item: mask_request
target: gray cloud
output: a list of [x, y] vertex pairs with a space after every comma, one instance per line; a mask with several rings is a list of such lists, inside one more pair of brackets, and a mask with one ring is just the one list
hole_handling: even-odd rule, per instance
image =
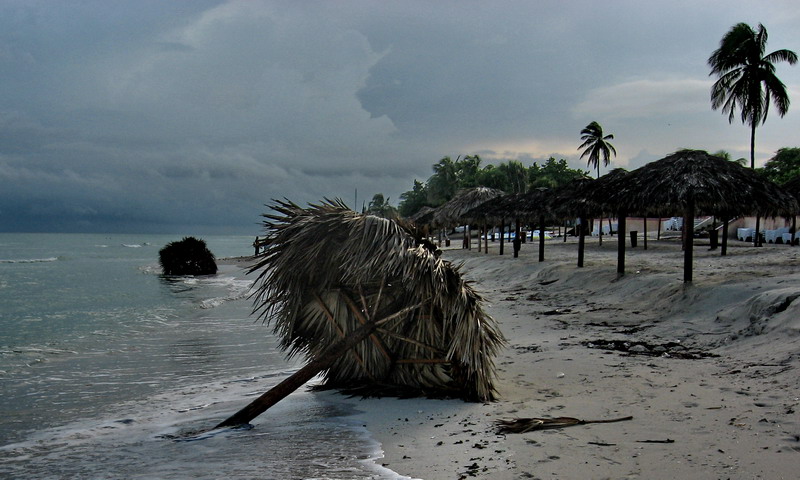
[[[707, 58], [725, 31], [735, 22], [764, 23], [770, 31], [769, 48], [800, 49], [796, 10], [789, 1], [754, 6], [749, 2], [674, 2], [666, 6], [624, 0], [600, 5], [592, 1], [496, 2], [339, 2], [211, 1], [61, 2], [7, 1], [0, 5], [0, 177], [0, 230], [168, 230], [192, 224], [215, 230], [254, 231], [265, 202], [285, 196], [301, 204], [327, 197], [366, 200], [379, 191], [397, 202], [400, 193], [431, 174], [431, 165], [443, 156], [481, 152], [487, 162], [518, 158], [528, 164], [552, 156], [567, 158], [576, 168], [585, 166], [578, 160], [579, 130], [594, 119], [616, 135], [617, 165], [634, 167], [683, 147], [730, 150], [735, 156], [747, 155], [748, 130], [709, 108]], [[758, 155], [762, 162], [781, 146], [791, 146], [800, 118], [793, 108], [785, 118], [771, 117], [759, 132]], [[793, 93], [800, 89], [800, 72], [783, 64], [778, 72]]]

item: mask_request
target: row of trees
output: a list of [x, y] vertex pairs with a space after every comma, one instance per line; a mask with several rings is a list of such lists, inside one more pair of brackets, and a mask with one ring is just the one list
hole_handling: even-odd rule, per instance
[[402, 193], [398, 211], [401, 216], [410, 216], [426, 206], [436, 207], [453, 198], [459, 190], [480, 186], [499, 189], [507, 193], [524, 193], [534, 188], [545, 187], [553, 188], [567, 183], [573, 179], [585, 176], [586, 171], [569, 168], [566, 159], [557, 160], [551, 156], [542, 166], [535, 162], [527, 167], [517, 160], [510, 160], [497, 165], [489, 164], [481, 167], [482, 159], [477, 155], [470, 155], [463, 157], [457, 157], [454, 161], [449, 155], [433, 165], [433, 174], [425, 183], [415, 179], [412, 190]]
[[[756, 30], [743, 22], [733, 26], [722, 38], [719, 48], [712, 53], [708, 60], [712, 75], [718, 77], [711, 90], [711, 105], [714, 110], [721, 109], [732, 123], [738, 112], [742, 122], [750, 127], [750, 166], [755, 169], [755, 128], [766, 121], [770, 105], [774, 105], [781, 117], [787, 113], [790, 103], [786, 87], [775, 74], [775, 62], [797, 63], [797, 55], [791, 50], [782, 49], [766, 54], [767, 32], [761, 23]], [[537, 187], [556, 187], [578, 177], [587, 175], [585, 171], [570, 169], [565, 159], [557, 160], [550, 158], [542, 167], [535, 163], [530, 168], [515, 160], [481, 167], [481, 158], [475, 154], [453, 160], [446, 156], [433, 166], [434, 173], [426, 183], [415, 180], [412, 190], [402, 193], [399, 209], [392, 208], [382, 194], [376, 194], [370, 204], [368, 212], [383, 216], [410, 216], [425, 206], [435, 207], [452, 198], [460, 189], [481, 186], [500, 189], [508, 193], [521, 193]], [[600, 177], [600, 163], [607, 167], [611, 154], [616, 155], [616, 151], [609, 141], [615, 136], [605, 133], [598, 122], [592, 122], [581, 131], [581, 158], [587, 158], [589, 167], [594, 169]], [[760, 170], [773, 181], [783, 183], [800, 173], [800, 148], [783, 148]]]

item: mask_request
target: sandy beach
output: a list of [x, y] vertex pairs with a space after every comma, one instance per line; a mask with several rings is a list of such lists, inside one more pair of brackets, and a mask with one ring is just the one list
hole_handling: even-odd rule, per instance
[[[462, 271], [482, 295], [509, 342], [497, 359], [499, 401], [488, 404], [422, 399], [344, 399], [363, 412], [357, 416], [381, 443], [386, 456], [377, 462], [405, 476], [429, 480], [466, 478], [665, 479], [687, 478], [720, 479], [796, 479], [800, 460], [800, 300], [800, 248], [771, 244], [759, 249], [733, 239], [724, 258], [701, 242], [695, 246], [694, 283], [682, 283], [683, 256], [677, 240], [649, 241], [648, 250], [628, 248], [626, 276], [616, 277], [616, 237], [606, 237], [601, 247], [596, 239], [587, 239], [585, 268], [576, 268], [577, 241], [548, 240], [543, 263], [538, 262], [537, 244], [523, 244], [519, 258], [513, 258], [509, 244], [503, 257], [497, 254], [498, 243], [490, 244], [489, 254], [457, 249], [446, 250], [445, 258], [464, 265]], [[628, 417], [632, 420], [501, 435], [496, 430], [497, 420], [534, 417], [572, 417], [587, 421]]]

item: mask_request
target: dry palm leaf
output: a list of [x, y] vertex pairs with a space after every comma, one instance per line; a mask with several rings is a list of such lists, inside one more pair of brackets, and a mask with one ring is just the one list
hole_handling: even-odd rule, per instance
[[594, 423], [610, 423], [631, 420], [633, 416], [629, 416], [620, 418], [604, 420], [582, 420], [570, 417], [540, 418], [521, 418], [510, 420], [500, 420], [496, 422], [499, 434], [516, 433], [524, 433], [539, 430], [560, 428], [578, 425], [582, 425]]

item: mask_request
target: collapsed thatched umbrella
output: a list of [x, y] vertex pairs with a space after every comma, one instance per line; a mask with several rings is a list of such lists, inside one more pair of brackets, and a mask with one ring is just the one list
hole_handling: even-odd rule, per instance
[[[433, 245], [416, 239], [409, 228], [395, 221], [353, 212], [339, 201], [327, 201], [304, 209], [288, 201], [279, 201], [272, 205], [273, 213], [264, 215], [268, 246], [250, 271], [260, 271], [255, 294], [255, 310], [264, 321], [270, 323], [290, 356], [300, 354], [306, 356], [317, 371], [300, 383], [294, 382], [282, 390], [295, 389], [321, 371], [325, 387], [351, 389], [373, 394], [449, 396], [478, 401], [495, 399], [495, 368], [493, 360], [504, 339], [494, 321], [483, 310], [482, 299], [461, 276], [458, 267], [442, 259]], [[219, 425], [226, 426], [246, 423], [276, 402], [266, 397], [257, 408], [248, 408]], [[322, 358], [329, 358], [333, 363], [320, 365]]]
[[[462, 220], [462, 216], [475, 207], [493, 198], [504, 194], [503, 190], [494, 189], [486, 187], [476, 187], [460, 191], [455, 197], [437, 208], [434, 217], [434, 222], [445, 227], [453, 227], [459, 225]], [[470, 246], [469, 228], [465, 233], [465, 238], [468, 249]]]
[[665, 216], [680, 212], [684, 215], [685, 237], [684, 282], [692, 282], [692, 235], [689, 229], [693, 223], [696, 212], [725, 216], [752, 214], [774, 216], [797, 210], [797, 201], [775, 184], [754, 171], [738, 164], [698, 150], [682, 150], [660, 160], [649, 163], [629, 173], [622, 182], [616, 184], [608, 202], [626, 212], [637, 212], [649, 215]]

